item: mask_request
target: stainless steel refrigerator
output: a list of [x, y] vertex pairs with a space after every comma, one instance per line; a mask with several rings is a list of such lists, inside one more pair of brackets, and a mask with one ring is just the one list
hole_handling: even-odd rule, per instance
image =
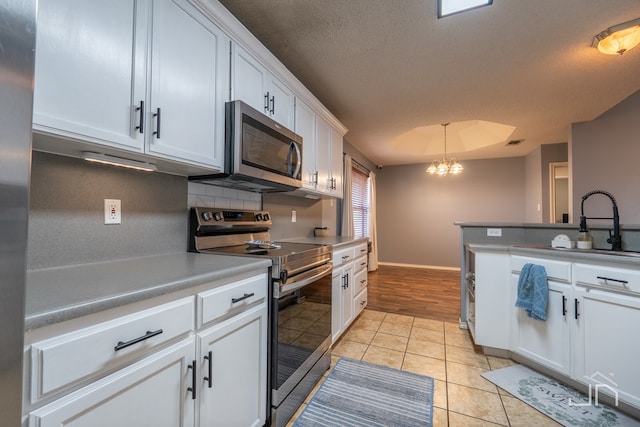
[[22, 390], [22, 364], [24, 333], [25, 282], [27, 259], [27, 239], [31, 153], [31, 142], [34, 59], [36, 23], [36, 0], [0, 0], [0, 426], [19, 426], [21, 422]]

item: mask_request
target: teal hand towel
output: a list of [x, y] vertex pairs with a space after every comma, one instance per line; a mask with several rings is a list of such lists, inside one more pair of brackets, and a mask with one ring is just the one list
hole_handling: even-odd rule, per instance
[[548, 284], [546, 271], [544, 266], [535, 264], [528, 263], [523, 266], [520, 275], [517, 290], [518, 295], [515, 306], [524, 309], [527, 313], [529, 317], [539, 320], [545, 321], [547, 316], [548, 290]]

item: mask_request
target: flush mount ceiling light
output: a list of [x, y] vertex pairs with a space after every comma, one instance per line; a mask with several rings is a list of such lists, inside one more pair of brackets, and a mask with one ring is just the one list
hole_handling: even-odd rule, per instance
[[142, 171], [157, 171], [156, 165], [149, 163], [128, 159], [110, 155], [91, 152], [83, 152], [83, 158], [88, 161], [98, 163], [122, 167]]
[[592, 47], [597, 47], [599, 51], [605, 54], [613, 55], [617, 54], [621, 55], [628, 50], [640, 44], [640, 19], [637, 19], [610, 27], [595, 36], [593, 40]]
[[491, 5], [493, 0], [438, 0], [438, 18], [440, 18], [454, 14], [481, 7]]
[[446, 128], [450, 123], [444, 123], [442, 124], [444, 131], [444, 153], [442, 161], [435, 161], [427, 168], [426, 172], [432, 175], [445, 176], [449, 173], [454, 174], [460, 174], [463, 170], [463, 166], [459, 163], [453, 157], [449, 162], [446, 158]]

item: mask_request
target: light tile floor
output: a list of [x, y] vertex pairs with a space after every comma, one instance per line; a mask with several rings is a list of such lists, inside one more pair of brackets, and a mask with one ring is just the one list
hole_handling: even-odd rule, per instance
[[[452, 323], [369, 310], [365, 310], [334, 346], [332, 352], [332, 367], [341, 355], [433, 377], [435, 382], [433, 426], [560, 426], [557, 423], [481, 377], [483, 372], [508, 366], [516, 363], [508, 359], [487, 356], [475, 350], [469, 332]], [[291, 425], [320, 385], [318, 384], [287, 426]]]

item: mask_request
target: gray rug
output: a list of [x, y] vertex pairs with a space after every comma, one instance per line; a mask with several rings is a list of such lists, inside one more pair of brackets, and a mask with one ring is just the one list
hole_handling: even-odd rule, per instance
[[295, 422], [293, 427], [318, 426], [367, 426], [401, 426], [405, 427], [418, 426], [432, 426], [433, 398], [434, 382], [433, 378], [378, 365], [346, 358], [340, 358], [333, 369]]
[[640, 426], [640, 422], [612, 408], [599, 403], [598, 406], [594, 406], [594, 396], [590, 401], [587, 396], [574, 389], [564, 385], [527, 367], [520, 365], [515, 365], [509, 367], [484, 373], [482, 376], [526, 403], [565, 426], [598, 427]]

